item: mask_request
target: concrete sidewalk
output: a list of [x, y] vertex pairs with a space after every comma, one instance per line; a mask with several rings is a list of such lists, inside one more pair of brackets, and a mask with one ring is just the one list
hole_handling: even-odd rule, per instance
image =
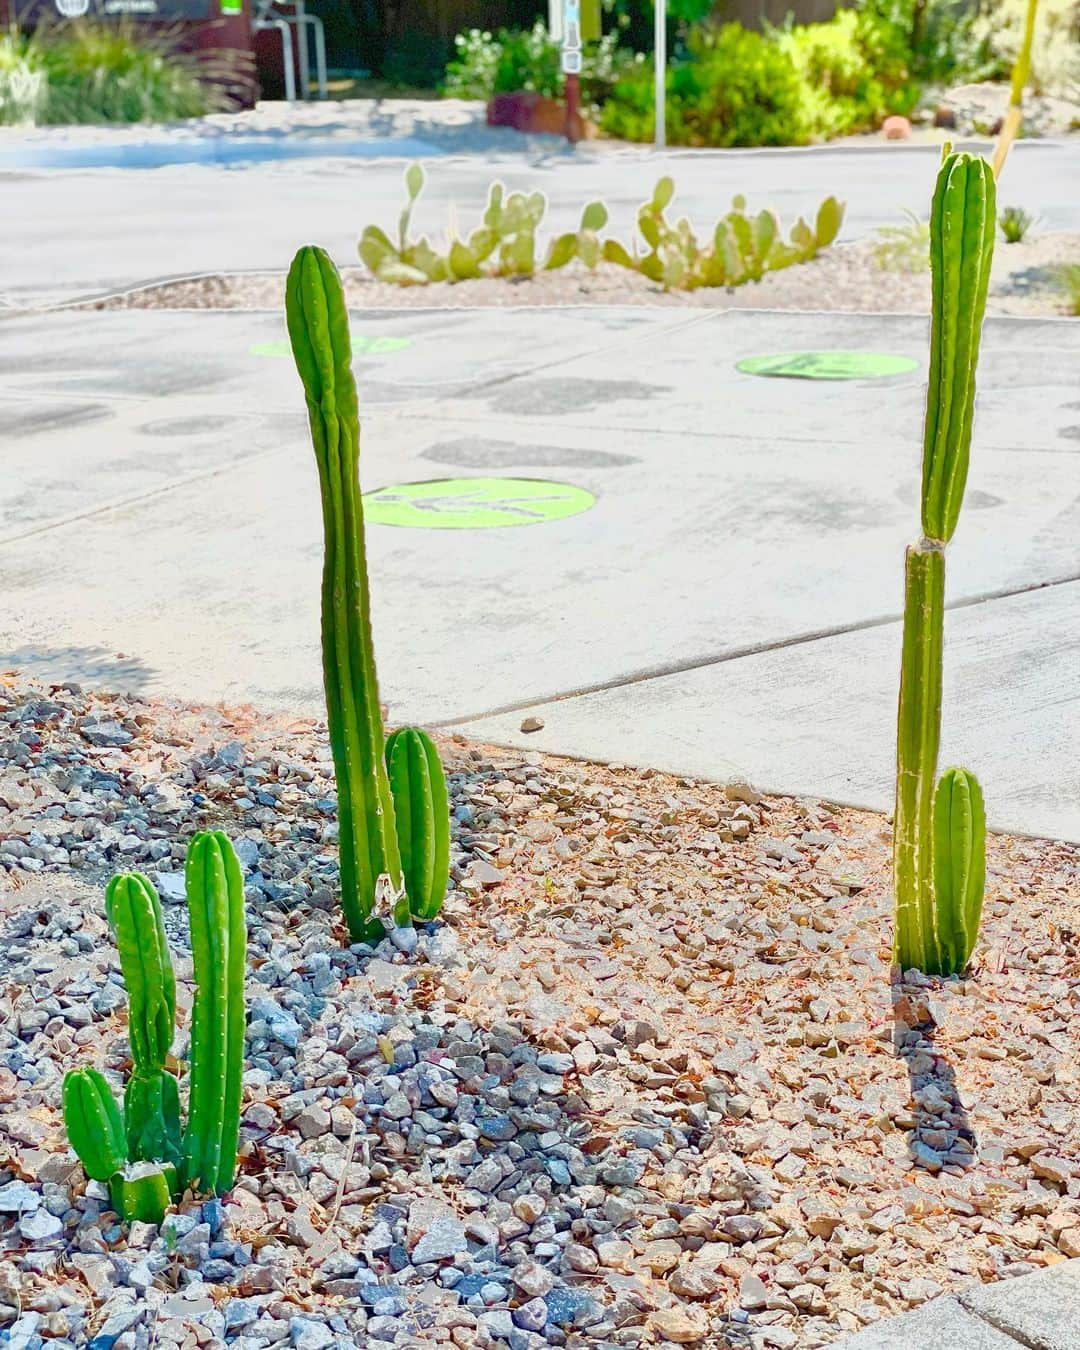
[[975, 1286], [956, 1297], [940, 1297], [910, 1313], [874, 1325], [857, 1334], [834, 1343], [833, 1350], [1019, 1350], [1077, 1350], [1080, 1345], [1080, 1260], [1071, 1260], [1021, 1278]]
[[[6, 247], [0, 262], [0, 309], [59, 303], [180, 275], [252, 269], [283, 270], [297, 247], [316, 238], [340, 264], [357, 264], [357, 238], [369, 222], [394, 229], [403, 201], [403, 159], [339, 157], [234, 166], [192, 163], [149, 169], [0, 170]], [[485, 140], [444, 133], [437, 121], [390, 122], [384, 144], [398, 155], [427, 157], [428, 184], [413, 217], [417, 230], [443, 236], [453, 209], [460, 224], [479, 219], [491, 180], [499, 177], [510, 189], [543, 190], [550, 200], [543, 236], [576, 227], [585, 202], [599, 197], [610, 209], [612, 234], [631, 238], [638, 209], [663, 173], [676, 182], [675, 211], [709, 231], [739, 192], [753, 208], [773, 207], [788, 226], [800, 213], [811, 219], [823, 197], [836, 194], [848, 204], [841, 239], [858, 239], [882, 224], [902, 224], [904, 208], [925, 216], [940, 155], [936, 146], [899, 144], [754, 151], [673, 150], [658, 154], [649, 149], [584, 144], [571, 151], [555, 138], [521, 138], [512, 131], [487, 131]], [[1046, 230], [1080, 230], [1080, 144], [1025, 141], [1014, 146], [1003, 191], [1006, 201], [1022, 202]], [[116, 134], [90, 127], [84, 137], [47, 129], [27, 135], [0, 134], [0, 146], [93, 152]], [[325, 123], [312, 123], [296, 144], [307, 153], [320, 141], [361, 137], [370, 155], [381, 123], [341, 126], [329, 112]], [[260, 154], [273, 135], [256, 130], [247, 138]], [[141, 133], [152, 150], [159, 133]], [[180, 133], [162, 141], [168, 151]]]
[[[535, 311], [410, 311], [356, 316], [357, 373], [365, 415], [362, 461], [382, 692], [393, 718], [460, 727], [477, 738], [718, 778], [748, 776], [762, 787], [887, 808], [890, 801], [904, 545], [915, 537], [926, 336], [924, 321], [881, 317], [591, 308]], [[261, 702], [319, 712], [318, 601], [321, 548], [318, 495], [299, 388], [278, 314], [126, 312], [30, 316], [0, 324], [0, 566], [4, 579], [0, 659], [46, 675], [198, 699]], [[995, 825], [1080, 840], [1080, 762], [1077, 757], [1080, 560], [1078, 326], [1064, 321], [992, 320], [986, 325], [971, 484], [950, 561], [944, 757], [979, 772]], [[807, 350], [873, 352], [908, 358], [909, 369], [885, 378], [844, 381], [762, 378], [736, 368], [745, 357]], [[452, 524], [464, 503], [472, 523], [529, 524], [527, 528], [389, 528], [388, 517], [423, 526]]]

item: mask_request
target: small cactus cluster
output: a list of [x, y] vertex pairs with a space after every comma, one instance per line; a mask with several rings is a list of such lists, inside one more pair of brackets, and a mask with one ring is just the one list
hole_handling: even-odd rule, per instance
[[179, 1086], [169, 1062], [175, 1031], [175, 981], [158, 894], [149, 880], [139, 873], [119, 874], [108, 884], [105, 909], [115, 937], [129, 1000], [129, 1041], [132, 1066], [121, 1109], [102, 1073], [88, 1066], [70, 1071], [63, 1082], [63, 1111], [69, 1139], [89, 1178], [109, 1185], [113, 1206], [124, 1219], [160, 1223], [166, 1209], [184, 1188], [221, 1195], [232, 1186], [237, 1156], [245, 1026], [244, 986], [246, 939], [241, 870], [230, 842], [220, 831], [197, 834], [189, 848], [185, 873], [196, 986], [192, 1025], [188, 1123], [182, 1131]]
[[932, 325], [921, 495], [923, 540], [906, 551], [905, 600], [898, 718], [896, 803], [894, 820], [895, 958], [902, 968], [940, 975], [960, 974], [966, 967], [977, 939], [985, 884], [985, 820], [982, 793], [976, 778], [967, 769], [948, 768], [935, 783], [940, 740], [945, 579], [945, 549], [958, 524], [969, 467], [978, 352], [994, 244], [996, 191], [990, 165], [980, 157], [946, 152], [939, 174], [931, 212]]
[[444, 899], [449, 876], [449, 812], [445, 777], [434, 742], [418, 728], [402, 729], [385, 743], [372, 636], [363, 511], [359, 480], [359, 417], [346, 306], [339, 274], [324, 250], [309, 245], [298, 251], [289, 272], [286, 290], [287, 324], [296, 364], [303, 384], [319, 478], [324, 527], [324, 560], [322, 584], [322, 651], [329, 734], [337, 784], [342, 907], [353, 941], [375, 941], [385, 929], [376, 909], [384, 894], [392, 923], [434, 919]]
[[665, 214], [676, 189], [670, 176], [659, 179], [652, 197], [639, 209], [638, 227], [648, 247], [645, 253], [629, 252], [615, 239], [604, 241], [603, 259], [637, 271], [667, 289], [693, 290], [702, 287], [733, 286], [760, 280], [765, 273], [808, 261], [835, 240], [843, 220], [844, 206], [834, 197], [826, 198], [818, 208], [813, 228], [800, 217], [785, 241], [777, 215], [768, 209], [749, 216], [743, 196], [734, 197], [731, 211], [716, 223], [711, 241], [700, 244], [687, 218], [671, 225]]
[[834, 197], [825, 198], [818, 209], [813, 227], [800, 217], [784, 240], [777, 215], [768, 209], [749, 216], [744, 197], [734, 197], [731, 211], [716, 224], [709, 242], [700, 244], [687, 219], [671, 224], [664, 215], [676, 191], [671, 177], [661, 178], [638, 214], [638, 226], [648, 248], [642, 252], [600, 235], [608, 220], [607, 208], [598, 200], [585, 205], [578, 229], [554, 238], [541, 262], [535, 235], [546, 212], [547, 201], [542, 192], [505, 194], [501, 183], [492, 184], [482, 224], [462, 240], [451, 231], [446, 252], [440, 252], [424, 235], [415, 241], [408, 236], [412, 212], [425, 181], [421, 166], [413, 163], [405, 173], [407, 203], [400, 216], [397, 243], [375, 224], [365, 227], [359, 245], [360, 257], [377, 280], [403, 285], [452, 282], [484, 276], [531, 275], [540, 267], [553, 271], [576, 259], [592, 270], [602, 261], [634, 270], [667, 289], [732, 286], [762, 279], [763, 274], [809, 260], [835, 240], [843, 220], [844, 206]]
[[[454, 282], [485, 276], [533, 275], [538, 265], [536, 234], [548, 204], [542, 192], [507, 194], [500, 182], [492, 183], [481, 224], [462, 239], [451, 230], [444, 253], [435, 248], [425, 235], [412, 241], [409, 231], [412, 213], [425, 181], [422, 166], [413, 163], [405, 173], [407, 201], [399, 219], [397, 243], [375, 224], [365, 227], [358, 248], [362, 260], [377, 280], [403, 285]], [[550, 248], [543, 266], [548, 269], [561, 266], [579, 254], [576, 247], [568, 251], [564, 237]], [[603, 206], [596, 202], [585, 210], [594, 220], [599, 210], [607, 221]]]

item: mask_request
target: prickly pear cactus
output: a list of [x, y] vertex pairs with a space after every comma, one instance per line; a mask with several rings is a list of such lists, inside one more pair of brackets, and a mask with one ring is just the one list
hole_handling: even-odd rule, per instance
[[233, 1184], [237, 1157], [246, 1022], [244, 990], [246, 959], [246, 933], [242, 870], [226, 835], [216, 831], [197, 834], [189, 847], [185, 871], [196, 988], [192, 1017], [189, 1115], [184, 1141], [184, 1182], [193, 1188], [223, 1195]]
[[419, 728], [403, 727], [391, 734], [386, 743], [386, 759], [393, 798], [406, 891], [412, 916], [425, 922], [435, 918], [444, 902], [449, 876], [449, 810], [446, 780], [437, 749], [428, 734]]

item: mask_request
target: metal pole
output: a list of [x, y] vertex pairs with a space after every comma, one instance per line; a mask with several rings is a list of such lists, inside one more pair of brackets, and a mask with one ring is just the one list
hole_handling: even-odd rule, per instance
[[655, 26], [654, 43], [655, 99], [655, 129], [654, 144], [657, 149], [665, 148], [666, 141], [666, 0], [654, 0]]

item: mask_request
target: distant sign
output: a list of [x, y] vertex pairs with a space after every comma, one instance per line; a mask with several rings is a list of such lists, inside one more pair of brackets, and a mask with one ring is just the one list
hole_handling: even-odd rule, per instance
[[118, 18], [174, 21], [178, 20], [205, 21], [211, 18], [211, 0], [25, 0], [17, 5], [20, 24], [32, 26], [43, 21], [89, 17], [100, 19]]

